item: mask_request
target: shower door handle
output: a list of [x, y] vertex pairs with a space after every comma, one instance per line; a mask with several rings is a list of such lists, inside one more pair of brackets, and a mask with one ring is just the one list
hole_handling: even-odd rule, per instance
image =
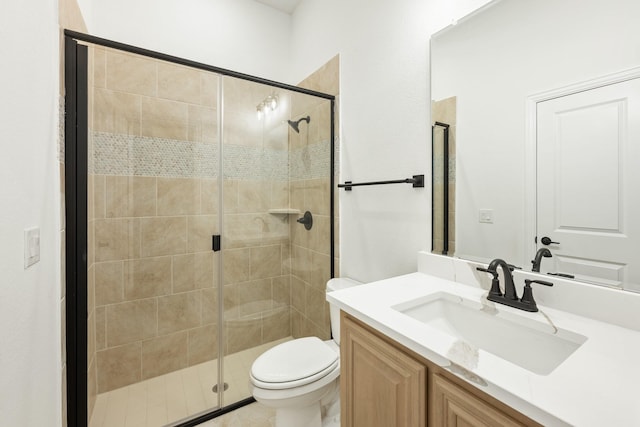
[[215, 253], [216, 252], [221, 250], [221, 236], [219, 235], [212, 235], [212, 249]]

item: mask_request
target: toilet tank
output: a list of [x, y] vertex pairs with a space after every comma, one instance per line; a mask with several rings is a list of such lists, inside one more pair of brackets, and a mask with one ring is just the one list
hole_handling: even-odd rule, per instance
[[[340, 309], [330, 304], [330, 317], [331, 329], [333, 340], [336, 344], [340, 345]], [[326, 292], [330, 292], [348, 288], [362, 284], [363, 283], [347, 278], [336, 278], [330, 279], [327, 283]]]

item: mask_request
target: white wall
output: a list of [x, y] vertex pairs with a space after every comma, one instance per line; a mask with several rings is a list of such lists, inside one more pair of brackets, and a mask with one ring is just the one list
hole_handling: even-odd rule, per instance
[[[0, 158], [0, 198], [2, 209], [0, 216], [0, 424], [8, 426], [59, 426], [61, 417], [60, 287], [59, 250], [60, 219], [58, 165], [56, 139], [58, 132], [58, 28], [57, 1], [38, 0], [0, 2], [0, 56], [2, 60], [0, 71], [0, 118], [0, 136], [3, 152]], [[41, 261], [25, 271], [23, 267], [23, 228], [39, 226], [41, 230]]]
[[[82, 0], [90, 4], [84, 15], [91, 34], [276, 80], [296, 84], [336, 54], [341, 57], [341, 162], [343, 179], [364, 180], [398, 179], [421, 173], [430, 176], [429, 146], [430, 122], [428, 45], [431, 34], [480, 6], [488, 0], [402, 0], [391, 2], [383, 0], [303, 0], [292, 17], [249, 0], [193, 0], [189, 2], [175, 2], [168, 0]], [[430, 248], [430, 190], [401, 185], [358, 189], [349, 194], [341, 193], [341, 274], [365, 281], [377, 279], [416, 270], [416, 251]]]
[[[75, 5], [82, 15], [84, 21], [85, 27], [87, 24], [86, 19], [93, 16], [93, 6], [94, 0], [71, 0], [75, 1]], [[59, 2], [67, 2], [70, 0], [59, 0]], [[85, 31], [78, 29], [78, 31], [85, 32]]]
[[[524, 228], [525, 208], [525, 161], [535, 165], [535, 159], [525, 159], [525, 102], [528, 96], [587, 80], [640, 65], [640, 30], [636, 19], [640, 14], [640, 4], [635, 0], [594, 0], [586, 2], [580, 0], [504, 1], [492, 6], [478, 16], [439, 35], [433, 52], [434, 100], [457, 96], [456, 240], [456, 254], [464, 258], [488, 260], [499, 257], [527, 269], [534, 255], [533, 236], [526, 236]], [[478, 210], [494, 209], [494, 224], [478, 223]]]
[[283, 76], [287, 75], [290, 58], [289, 40], [291, 21], [291, 16], [251, 0], [192, 0], [186, 1], [164, 0], [82, 0], [81, 5], [89, 32], [93, 35], [137, 46], [244, 73], [275, 80], [283, 80]]
[[[487, 0], [404, 0], [391, 2], [380, 0], [304, 0], [292, 21], [289, 16], [247, 0], [193, 0], [186, 2], [139, 0], [80, 0], [91, 34], [276, 80], [298, 82], [336, 54], [341, 54], [342, 156], [342, 177], [357, 180], [398, 178], [421, 172], [429, 176], [428, 145], [429, 140], [428, 41], [431, 33], [478, 6]], [[0, 411], [2, 425], [31, 426], [60, 426], [60, 242], [59, 185], [57, 153], [58, 61], [57, 1], [25, 0], [0, 3], [0, 55], [4, 61], [0, 72], [1, 114], [0, 133], [5, 151], [0, 158], [0, 197], [3, 209], [0, 219]], [[416, 251], [428, 247], [430, 239], [429, 189], [416, 190], [404, 186], [356, 189], [352, 194], [341, 193], [342, 274], [362, 280], [372, 280], [414, 270]], [[35, 225], [41, 228], [41, 262], [27, 270], [23, 269], [23, 229]]]
[[430, 250], [431, 229], [430, 162], [429, 39], [431, 34], [483, 4], [487, 0], [400, 0], [391, 2], [383, 0], [303, 0], [294, 14], [292, 35], [293, 81], [300, 80], [337, 53], [341, 62], [341, 180], [363, 181], [407, 178], [414, 174], [424, 174], [428, 185], [423, 189], [414, 189], [408, 184], [358, 188], [349, 193], [340, 191], [340, 238], [341, 274], [364, 282], [415, 271], [417, 250]]

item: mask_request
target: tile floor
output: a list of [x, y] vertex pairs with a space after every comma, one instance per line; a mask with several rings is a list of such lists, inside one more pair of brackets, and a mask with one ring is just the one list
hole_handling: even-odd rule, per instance
[[[89, 427], [159, 427], [216, 407], [218, 396], [210, 390], [217, 382], [217, 359], [104, 393], [98, 395]], [[249, 387], [249, 371], [254, 360], [267, 349], [290, 339], [289, 337], [230, 355], [224, 359], [224, 381], [230, 385], [223, 397], [225, 406], [250, 396]], [[253, 403], [251, 409], [235, 411], [203, 425], [219, 427], [223, 426], [264, 427], [271, 426], [274, 415], [269, 409]]]
[[274, 427], [275, 423], [275, 410], [266, 407], [257, 403], [253, 403], [217, 418], [201, 424], [197, 427]]

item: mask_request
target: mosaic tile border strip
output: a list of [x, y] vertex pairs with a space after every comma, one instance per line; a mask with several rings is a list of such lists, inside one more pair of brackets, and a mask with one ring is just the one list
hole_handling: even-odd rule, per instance
[[[187, 178], [218, 178], [219, 158], [218, 145], [159, 138], [98, 132], [93, 131], [89, 165], [90, 173], [104, 175], [176, 177]], [[224, 145], [224, 179], [258, 179], [278, 181], [325, 178], [330, 174], [330, 144], [328, 140], [289, 152], [256, 147], [230, 144]]]
[[226, 144], [223, 148], [224, 164], [224, 179], [256, 179], [286, 181], [288, 178], [288, 152], [281, 150], [269, 150], [261, 148], [240, 145]]
[[[444, 181], [443, 166], [444, 157], [442, 154], [434, 155], [433, 168], [434, 184], [440, 184]], [[449, 174], [449, 183], [455, 183], [456, 171], [456, 161], [455, 157], [450, 156], [448, 164]]]
[[58, 132], [57, 149], [58, 161], [64, 163], [65, 159], [65, 116], [66, 112], [65, 107], [65, 96], [59, 96], [58, 101]]
[[212, 144], [204, 144], [160, 138], [146, 137], [98, 132], [93, 132], [93, 163], [91, 173], [109, 175], [179, 177], [217, 178], [218, 160], [217, 146]]
[[311, 144], [302, 148], [294, 150], [290, 153], [290, 179], [294, 180], [326, 178], [330, 177], [330, 163], [331, 159], [330, 155], [331, 151], [329, 141], [325, 141], [315, 144]]

